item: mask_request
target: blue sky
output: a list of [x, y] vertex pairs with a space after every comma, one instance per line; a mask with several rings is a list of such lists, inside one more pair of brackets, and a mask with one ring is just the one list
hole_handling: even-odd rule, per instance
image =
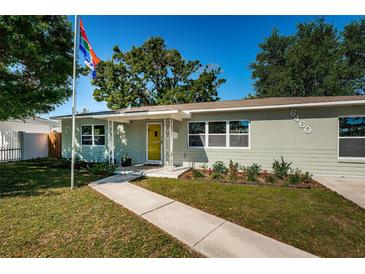
[[[148, 38], [154, 36], [160, 36], [164, 38], [169, 48], [176, 48], [186, 58], [192, 60], [199, 60], [204, 64], [218, 64], [223, 70], [222, 76], [228, 81], [219, 88], [219, 95], [222, 100], [239, 99], [252, 92], [252, 85], [251, 74], [248, 68], [249, 64], [254, 61], [259, 49], [258, 45], [268, 36], [276, 26], [282, 34], [290, 34], [296, 32], [296, 25], [301, 22], [310, 21], [319, 16], [82, 16], [85, 29], [91, 44], [100, 59], [105, 60], [111, 58], [113, 45], [118, 45], [122, 51], [127, 51], [134, 45], [139, 46]], [[92, 94], [94, 89], [90, 82], [90, 77], [81, 76], [77, 82], [77, 110], [86, 108], [92, 111], [107, 110], [106, 103], [94, 101]], [[357, 16], [325, 16], [326, 21], [333, 23], [338, 29], [342, 29], [344, 25], [361, 17]], [[70, 100], [45, 116], [61, 115], [71, 113], [71, 100]], [[83, 56], [79, 54], [80, 62], [83, 62]], [[69, 17], [72, 22], [75, 18]]]

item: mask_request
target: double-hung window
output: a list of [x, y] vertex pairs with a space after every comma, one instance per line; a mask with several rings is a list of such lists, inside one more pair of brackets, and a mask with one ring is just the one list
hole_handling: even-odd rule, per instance
[[230, 121], [229, 124], [229, 141], [230, 147], [249, 147], [249, 121], [245, 120], [240, 120], [242, 121]]
[[339, 127], [338, 154], [339, 158], [365, 159], [365, 116], [359, 116], [355, 117], [343, 117], [339, 118]]
[[208, 127], [209, 131], [208, 138], [208, 147], [226, 147], [227, 145], [227, 137], [226, 135], [227, 125], [226, 121], [220, 122], [222, 121], [218, 122], [208, 122]]
[[103, 125], [83, 125], [81, 131], [82, 129], [82, 134], [81, 139], [82, 145], [96, 145], [94, 146], [101, 145], [105, 145], [105, 126]]
[[204, 147], [205, 145], [205, 140], [206, 132], [205, 122], [192, 122], [190, 123], [189, 124], [189, 146], [192, 147]]
[[217, 121], [195, 122], [190, 122], [188, 130], [189, 140], [189, 147], [226, 148], [249, 148], [249, 139], [250, 129], [248, 120], [236, 120], [232, 121]]

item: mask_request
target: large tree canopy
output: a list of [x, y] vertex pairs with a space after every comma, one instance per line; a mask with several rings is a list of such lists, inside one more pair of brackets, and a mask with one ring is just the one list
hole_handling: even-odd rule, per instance
[[198, 61], [189, 61], [184, 59], [176, 49], [168, 49], [163, 39], [159, 37], [149, 38], [141, 47], [133, 47], [129, 52], [122, 52], [116, 45], [113, 50], [115, 52], [110, 60], [99, 63], [97, 67], [97, 75], [96, 79], [92, 80], [92, 84], [96, 87], [94, 91], [94, 98], [98, 101], [106, 101], [109, 109], [118, 109], [131, 106], [131, 107], [148, 105], [169, 104], [214, 101], [219, 100], [217, 93], [218, 88], [225, 80], [218, 77], [221, 72], [219, 67], [208, 65], [204, 66]]
[[23, 118], [51, 111], [59, 104], [63, 102], [71, 95], [70, 82], [72, 74], [73, 54], [72, 31], [70, 21], [64, 16], [0, 16], [0, 120], [5, 120], [9, 118]]
[[324, 96], [347, 95], [364, 95], [365, 89], [365, 19], [348, 24], [341, 33], [332, 24], [326, 23], [323, 18], [313, 22], [298, 24], [296, 33], [288, 36], [282, 35], [275, 29], [265, 42], [259, 45], [260, 49], [255, 62], [250, 65], [252, 72], [252, 77], [255, 81], [254, 86], [257, 97], [290, 96]]

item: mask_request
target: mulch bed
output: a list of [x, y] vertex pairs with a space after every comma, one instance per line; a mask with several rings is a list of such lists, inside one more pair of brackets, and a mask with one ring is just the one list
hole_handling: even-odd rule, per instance
[[271, 186], [282, 187], [301, 188], [305, 188], [309, 189], [314, 188], [323, 188], [323, 186], [315, 180], [311, 179], [309, 181], [300, 183], [295, 185], [288, 185], [284, 180], [276, 179], [276, 182], [274, 183], [267, 182], [265, 179], [268, 175], [274, 175], [267, 172], [265, 175], [261, 174], [258, 178], [257, 182], [249, 182], [246, 180], [244, 172], [238, 172], [237, 176], [237, 180], [233, 182], [225, 178], [221, 180], [214, 180], [210, 179], [211, 171], [208, 170], [196, 169], [205, 176], [201, 178], [193, 178], [193, 169], [189, 169], [180, 175], [178, 178], [184, 180], [193, 180], [193, 179], [197, 180], [212, 181], [224, 183], [229, 183], [249, 185], [258, 185]]

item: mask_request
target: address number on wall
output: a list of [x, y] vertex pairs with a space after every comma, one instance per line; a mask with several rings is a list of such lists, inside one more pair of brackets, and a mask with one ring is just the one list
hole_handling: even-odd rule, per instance
[[312, 128], [308, 125], [307, 124], [305, 120], [300, 119], [300, 118], [295, 108], [290, 111], [290, 114], [293, 119], [298, 125], [299, 127], [303, 129], [304, 133], [309, 134], [312, 132]]

